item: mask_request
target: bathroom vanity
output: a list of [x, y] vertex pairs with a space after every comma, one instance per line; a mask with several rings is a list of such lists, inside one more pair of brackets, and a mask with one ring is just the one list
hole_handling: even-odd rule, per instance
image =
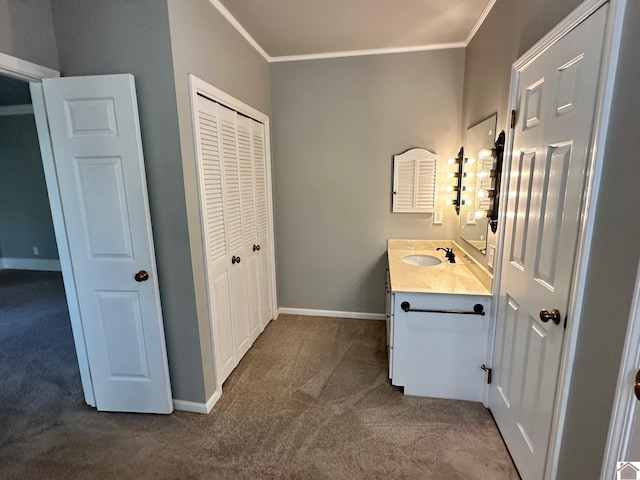
[[[387, 341], [389, 356], [389, 376], [393, 385], [404, 387], [404, 394], [475, 401], [482, 401], [486, 383], [491, 372], [486, 369], [491, 305], [490, 276], [478, 266], [453, 242], [443, 241], [389, 240], [386, 297]], [[440, 248], [452, 248], [456, 256], [456, 263], [449, 262]]]

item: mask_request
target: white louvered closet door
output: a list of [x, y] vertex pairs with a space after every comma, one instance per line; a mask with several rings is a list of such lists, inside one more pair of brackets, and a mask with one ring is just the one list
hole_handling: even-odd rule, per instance
[[229, 268], [231, 295], [231, 310], [233, 325], [236, 359], [236, 364], [248, 350], [251, 344], [249, 307], [248, 302], [247, 281], [242, 234], [242, 212], [239, 152], [238, 145], [237, 112], [218, 104], [220, 126], [219, 130], [222, 153], [224, 177], [225, 214], [228, 250], [231, 257]]
[[247, 276], [248, 301], [251, 343], [255, 340], [261, 332], [260, 309], [260, 287], [259, 264], [259, 252], [257, 244], [256, 211], [254, 191], [254, 181], [251, 130], [252, 120], [247, 117], [237, 114], [238, 153], [242, 225], [242, 234], [245, 264], [245, 268]]
[[264, 125], [252, 119], [251, 126], [252, 136], [254, 172], [254, 178], [257, 236], [259, 252], [260, 302], [260, 317], [263, 330], [273, 317], [272, 303], [271, 268], [271, 246], [269, 240], [269, 227], [268, 204]]
[[227, 378], [235, 366], [235, 347], [231, 309], [231, 296], [229, 272], [230, 255], [228, 249], [225, 227], [223, 173], [219, 134], [218, 104], [202, 97], [197, 97], [197, 111], [196, 134], [200, 164], [200, 185], [202, 200], [203, 219], [206, 226], [205, 245], [207, 259], [208, 293], [213, 323], [217, 372], [221, 384]]

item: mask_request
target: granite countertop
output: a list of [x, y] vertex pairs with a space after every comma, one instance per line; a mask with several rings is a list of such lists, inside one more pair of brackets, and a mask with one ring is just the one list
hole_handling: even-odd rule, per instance
[[[433, 293], [440, 294], [479, 295], [491, 296], [486, 280], [482, 282], [478, 277], [478, 266], [454, 243], [450, 241], [435, 241], [390, 239], [387, 246], [391, 288], [392, 292]], [[435, 256], [443, 259], [441, 264], [433, 266], [418, 266], [407, 264], [401, 260], [405, 256], [418, 254]], [[446, 247], [453, 248], [456, 258], [456, 264], [449, 263], [444, 257], [444, 252], [435, 250], [439, 247]]]

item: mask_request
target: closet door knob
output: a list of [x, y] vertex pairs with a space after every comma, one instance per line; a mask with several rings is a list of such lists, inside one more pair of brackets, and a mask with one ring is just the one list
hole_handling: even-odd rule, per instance
[[231, 261], [232, 265], [236, 263], [237, 259], [237, 257], [236, 256], [232, 256], [232, 257]]
[[260, 249], [260, 245], [255, 245], [254, 243], [253, 248], [254, 253], [255, 251], [259, 251]]
[[136, 282], [143, 282], [148, 280], [149, 278], [149, 274], [145, 270], [141, 270], [135, 274], [134, 278]]

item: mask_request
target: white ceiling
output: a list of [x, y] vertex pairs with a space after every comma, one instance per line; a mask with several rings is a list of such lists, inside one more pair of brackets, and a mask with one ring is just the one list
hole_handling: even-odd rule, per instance
[[268, 60], [286, 59], [281, 57], [314, 57], [337, 56], [364, 51], [375, 54], [385, 50], [394, 51], [404, 51], [465, 46], [489, 12], [496, 0], [228, 0], [210, 0]]

